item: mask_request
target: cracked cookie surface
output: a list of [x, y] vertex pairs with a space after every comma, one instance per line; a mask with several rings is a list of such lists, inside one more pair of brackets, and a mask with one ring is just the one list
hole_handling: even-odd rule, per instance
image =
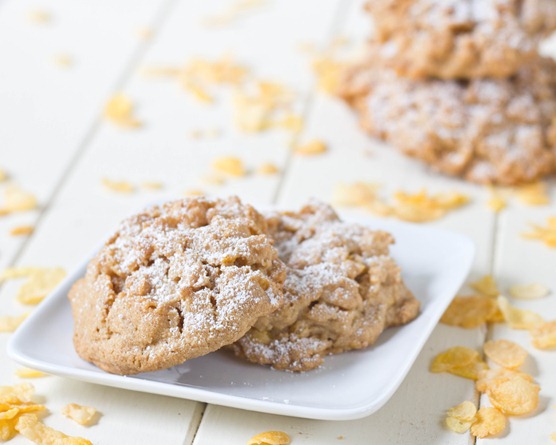
[[433, 80], [411, 80], [400, 77], [377, 63], [353, 67], [346, 75], [339, 94], [359, 112], [361, 126], [370, 134], [386, 141], [410, 156], [423, 160], [435, 170], [452, 175], [461, 176], [470, 181], [486, 184], [516, 185], [537, 180], [556, 171], [556, 62], [551, 59], [539, 58], [529, 66], [522, 68], [516, 76], [508, 79], [478, 79], [465, 82]]
[[306, 371], [321, 365], [326, 355], [367, 347], [375, 342], [384, 329], [409, 322], [418, 315], [419, 303], [403, 283], [398, 266], [389, 255], [389, 245], [395, 241], [388, 233], [341, 221], [332, 208], [322, 203], [314, 202], [303, 207], [300, 212], [275, 213], [268, 216], [269, 233], [274, 238], [280, 257], [287, 264], [287, 276], [284, 286], [286, 304], [274, 313], [260, 319], [250, 331], [231, 347], [237, 355], [250, 361], [282, 370]]
[[365, 7], [373, 18], [376, 40], [381, 46], [381, 54], [387, 64], [402, 76], [413, 78], [435, 77], [449, 79], [486, 77], [503, 78], [513, 75], [523, 66], [535, 59], [539, 42], [556, 28], [556, 3], [552, 0], [370, 0]]
[[167, 368], [215, 350], [238, 339], [245, 334], [258, 319], [278, 309], [284, 302], [282, 287], [285, 279], [285, 267], [267, 235], [267, 222], [256, 210], [234, 198], [213, 200], [198, 198], [176, 201], [153, 207], [124, 221], [88, 266], [85, 277], [76, 282], [69, 293], [74, 319], [74, 346], [81, 357], [112, 373], [131, 374]]

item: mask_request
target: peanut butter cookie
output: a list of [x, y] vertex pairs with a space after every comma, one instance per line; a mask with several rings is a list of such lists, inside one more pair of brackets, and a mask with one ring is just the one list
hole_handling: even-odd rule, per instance
[[389, 255], [389, 245], [395, 241], [388, 233], [341, 221], [329, 206], [315, 202], [305, 206], [297, 213], [276, 213], [269, 216], [268, 221], [271, 235], [275, 240], [281, 259], [287, 264], [287, 276], [284, 286], [287, 301], [284, 307], [274, 313], [260, 319], [249, 332], [232, 346], [236, 354], [252, 362], [271, 366], [278, 370], [306, 371], [321, 365], [326, 355], [364, 348], [374, 343], [385, 328], [409, 322], [418, 315], [419, 303], [403, 283], [398, 266]]
[[74, 285], [69, 295], [75, 323], [74, 342], [76, 350], [81, 357], [112, 373], [130, 374], [167, 368], [208, 353], [239, 339], [262, 317], [272, 313], [284, 304], [283, 287], [286, 271], [271, 240], [267, 235], [267, 222], [256, 210], [235, 198], [213, 200], [198, 198], [177, 201], [154, 207], [125, 220], [89, 265], [85, 276]]

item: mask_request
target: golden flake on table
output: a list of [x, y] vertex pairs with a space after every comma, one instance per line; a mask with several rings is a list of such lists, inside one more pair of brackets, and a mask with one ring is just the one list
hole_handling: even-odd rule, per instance
[[194, 129], [189, 132], [189, 137], [193, 139], [198, 139], [217, 138], [222, 136], [222, 130], [219, 128], [214, 127], [216, 128], [198, 129]]
[[236, 0], [220, 13], [207, 17], [203, 21], [203, 25], [209, 27], [218, 27], [228, 25], [250, 12], [267, 4], [267, 0]]
[[122, 93], [118, 93], [111, 97], [106, 104], [104, 110], [104, 117], [120, 127], [129, 128], [137, 128], [142, 126], [142, 123], [134, 117], [134, 105], [130, 98]]
[[447, 372], [462, 377], [475, 380], [479, 377], [480, 372], [488, 368], [478, 352], [469, 348], [461, 346], [456, 346], [438, 354], [432, 361], [429, 370], [434, 373]]
[[231, 176], [237, 177], [246, 176], [246, 170], [241, 159], [236, 157], [230, 156], [222, 156], [214, 159], [212, 163], [212, 167], [216, 172]]
[[482, 371], [476, 383], [476, 387], [478, 391], [487, 395], [493, 406], [506, 415], [513, 415], [518, 416], [532, 413], [538, 407], [540, 386], [536, 384], [531, 375], [522, 372], [502, 368], [494, 370]]
[[97, 415], [97, 411], [94, 407], [84, 406], [74, 403], [70, 403], [62, 409], [62, 414], [68, 418], [76, 422], [81, 425], [85, 426], [89, 426], [93, 424]]
[[501, 195], [500, 191], [494, 188], [490, 188], [490, 195], [487, 204], [490, 209], [495, 212], [499, 212], [507, 207], [507, 200]]
[[8, 333], [15, 332], [21, 323], [26, 319], [29, 314], [27, 313], [17, 316], [12, 316], [4, 315], [0, 316], [0, 333]]
[[65, 270], [61, 268], [31, 267], [15, 267], [5, 269], [0, 275], [0, 283], [5, 280], [27, 278], [20, 287], [17, 294], [16, 298], [20, 303], [25, 304], [35, 305], [39, 303], [65, 278], [66, 274]]
[[497, 283], [492, 275], [485, 275], [478, 280], [469, 284], [470, 287], [482, 295], [489, 297], [495, 298], [499, 296], [500, 292], [498, 289]]
[[495, 363], [505, 368], [512, 369], [518, 368], [523, 365], [528, 355], [527, 351], [516, 343], [505, 339], [500, 339], [496, 340], [490, 340], [485, 343], [483, 347], [485, 355]]
[[8, 177], [8, 173], [4, 169], [0, 167], [0, 182], [6, 181]]
[[291, 438], [287, 433], [280, 431], [268, 431], [261, 433], [254, 436], [247, 442], [247, 445], [289, 445], [291, 442]]
[[556, 320], [553, 321], [545, 322], [538, 325], [534, 327], [530, 330], [530, 334], [532, 339], [532, 343], [535, 348], [543, 350], [556, 349]]
[[72, 67], [74, 64], [74, 57], [69, 54], [64, 53], [60, 53], [60, 54], [55, 55], [53, 60], [56, 65], [61, 68], [67, 68], [65, 69]]
[[476, 417], [471, 427], [471, 434], [476, 437], [481, 438], [493, 437], [498, 435], [506, 429], [507, 423], [506, 417], [499, 411], [495, 408], [489, 407], [481, 407], [477, 412]]
[[11, 236], [27, 236], [33, 233], [34, 229], [34, 226], [30, 225], [20, 225], [14, 227], [10, 229], [9, 234]]
[[461, 434], [469, 430], [475, 418], [477, 409], [474, 403], [469, 401], [465, 401], [449, 409], [446, 416], [445, 421], [446, 426], [452, 431]]
[[15, 428], [21, 435], [34, 442], [41, 445], [53, 445], [57, 444], [72, 445], [92, 445], [92, 442], [86, 439], [79, 437], [74, 437], [68, 436], [63, 433], [45, 425], [35, 414], [23, 414], [18, 419]]
[[552, 248], [556, 248], [556, 217], [549, 217], [547, 220], [547, 226], [545, 227], [536, 224], [532, 224], [532, 231], [524, 233], [522, 236], [527, 239], [530, 239], [542, 241], [545, 245]]
[[226, 178], [223, 174], [215, 172], [209, 172], [201, 177], [200, 180], [203, 184], [217, 186], [221, 186], [225, 184], [226, 182]]
[[29, 211], [37, 208], [37, 200], [34, 195], [15, 184], [9, 184], [4, 191], [3, 202], [0, 206], [0, 215], [12, 213]]
[[128, 181], [120, 180], [114, 180], [107, 178], [103, 178], [101, 181], [102, 185], [108, 190], [119, 193], [129, 194], [134, 192], [136, 188], [134, 184]]
[[275, 164], [267, 162], [262, 164], [258, 167], [256, 171], [258, 174], [265, 175], [273, 175], [279, 172], [279, 169]]
[[473, 295], [469, 296], [456, 296], [452, 301], [440, 319], [441, 323], [452, 326], [456, 326], [468, 329], [477, 328], [485, 323], [497, 321], [498, 306], [495, 299], [482, 295]]
[[543, 324], [544, 320], [542, 316], [532, 311], [518, 308], [511, 305], [506, 297], [500, 295], [497, 300], [499, 309], [502, 313], [507, 324], [513, 329], [531, 330]]
[[547, 184], [543, 182], [539, 181], [534, 183], [524, 185], [520, 187], [515, 188], [515, 194], [518, 199], [524, 204], [532, 206], [541, 206], [546, 205], [550, 203], [550, 199]]
[[189, 197], [196, 197], [205, 196], [206, 194], [203, 190], [194, 188], [192, 189], [188, 189], [183, 192], [184, 196]]
[[135, 29], [135, 35], [141, 40], [146, 41], [151, 39], [154, 35], [154, 30], [150, 27], [146, 26], [142, 26]]
[[338, 90], [346, 64], [329, 55], [324, 55], [313, 59], [311, 66], [317, 78], [317, 88], [329, 94], [335, 94]]
[[140, 187], [145, 190], [152, 191], [156, 191], [160, 190], [164, 188], [164, 184], [162, 182], [154, 181], [144, 181], [140, 183]]
[[16, 376], [20, 378], [41, 378], [49, 375], [41, 371], [29, 368], [18, 368], [15, 372]]
[[541, 284], [535, 283], [530, 284], [520, 284], [512, 285], [509, 290], [510, 296], [515, 299], [529, 300], [543, 298], [549, 295], [550, 291], [547, 287]]
[[27, 16], [28, 20], [32, 23], [39, 24], [46, 24], [52, 21], [52, 17], [51, 13], [45, 10], [41, 10], [37, 9], [36, 10], [32, 10], [28, 12]]
[[294, 152], [299, 155], [312, 156], [323, 154], [328, 150], [326, 143], [323, 140], [315, 139], [308, 142], [298, 145], [294, 147]]
[[18, 431], [16, 426], [20, 417], [29, 413], [44, 411], [46, 406], [37, 404], [31, 400], [34, 393], [34, 387], [27, 383], [10, 386], [0, 386], [0, 442], [8, 441], [17, 435]]
[[352, 184], [340, 184], [334, 189], [333, 201], [339, 205], [360, 207], [381, 216], [389, 216], [412, 222], [425, 222], [435, 220], [444, 216], [450, 211], [469, 203], [469, 197], [458, 192], [430, 194], [424, 189], [417, 193], [409, 193], [402, 191], [396, 192], [391, 199], [385, 199], [379, 196], [378, 191], [379, 187], [375, 184], [360, 182], [356, 182]]

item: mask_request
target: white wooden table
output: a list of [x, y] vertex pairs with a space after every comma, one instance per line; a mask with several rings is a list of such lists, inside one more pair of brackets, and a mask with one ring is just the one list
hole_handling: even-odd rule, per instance
[[[547, 216], [556, 214], [554, 206], [531, 208], [512, 201], [508, 208], [497, 214], [487, 208], [488, 190], [435, 174], [362, 135], [353, 116], [342, 103], [315, 91], [308, 58], [297, 49], [304, 41], [323, 46], [340, 36], [360, 41], [368, 30], [368, 19], [361, 14], [362, 0], [270, 0], [224, 27], [207, 28], [202, 20], [225, 9], [231, 0], [190, 1], [166, 0], [56, 0], [0, 0], [0, 166], [8, 171], [12, 179], [37, 195], [41, 209], [0, 218], [0, 269], [12, 265], [62, 266], [69, 270], [125, 216], [150, 201], [182, 197], [186, 189], [201, 188], [213, 195], [235, 194], [252, 203], [296, 207], [312, 196], [329, 201], [335, 184], [358, 180], [382, 183], [386, 190], [457, 190], [471, 195], [471, 204], [433, 224], [464, 233], [476, 242], [478, 251], [470, 280], [492, 272], [504, 290], [513, 283], [541, 282], [556, 292], [556, 251], [519, 237], [530, 222], [544, 222]], [[511, 418], [508, 434], [491, 442], [509, 444], [550, 443], [549, 435], [556, 430], [556, 355], [531, 348], [526, 333], [501, 327], [467, 330], [439, 325], [395, 396], [380, 412], [359, 421], [329, 422], [282, 417], [109, 388], [51, 376], [33, 381], [52, 413], [45, 422], [69, 434], [85, 436], [96, 444], [150, 444], [185, 445], [244, 444], [252, 435], [269, 429], [287, 431], [297, 444], [474, 444], [474, 438], [449, 432], [442, 425], [444, 410], [464, 400], [478, 400], [471, 381], [448, 375], [430, 374], [427, 366], [434, 355], [450, 346], [463, 345], [480, 348], [486, 338], [509, 338], [526, 347], [532, 356], [529, 368], [542, 387], [541, 412], [527, 419]], [[329, 143], [330, 152], [318, 157], [296, 157], [290, 151], [291, 134], [282, 130], [245, 135], [234, 129], [226, 105], [201, 106], [181, 90], [175, 81], [144, 79], [141, 68], [155, 65], [178, 65], [197, 55], [208, 58], [218, 57], [229, 51], [260, 75], [295, 87], [306, 125], [297, 140], [322, 139]], [[279, 175], [252, 175], [227, 182], [224, 186], [199, 184], [215, 156], [238, 155], [252, 170], [264, 162], [274, 162], [281, 170]], [[137, 103], [137, 115], [145, 127], [132, 131], [123, 130], [102, 119], [102, 109], [110, 96], [121, 90]], [[70, 422], [59, 411], [69, 401], [94, 406], [104, 414], [97, 426], [86, 429]], [[166, 184], [161, 192], [140, 192], [130, 195], [111, 193], [101, 187], [102, 177], [138, 182], [153, 180]], [[0, 386], [21, 381], [13, 373], [18, 366], [5, 355], [9, 334], [0, 334]], [[17, 286], [7, 283], [0, 290], [0, 315], [22, 311], [13, 298]], [[556, 295], [526, 305], [550, 319], [556, 318]], [[192, 140], [187, 133], [206, 127], [223, 129], [221, 138]], [[9, 237], [9, 228], [23, 223], [37, 226], [30, 237]], [[45, 24], [29, 23], [28, 14], [38, 9], [50, 12], [51, 20]], [[75, 63], [65, 70], [51, 61], [59, 54], [71, 54]], [[146, 27], [154, 31], [151, 39], [138, 39], [137, 31]], [[552, 200], [556, 200], [556, 186], [551, 185]], [[25, 439], [15, 438], [12, 444], [27, 443]]]

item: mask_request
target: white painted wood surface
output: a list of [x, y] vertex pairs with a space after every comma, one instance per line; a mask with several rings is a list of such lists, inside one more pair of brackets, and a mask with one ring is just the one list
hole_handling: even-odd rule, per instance
[[[120, 219], [149, 202], [182, 196], [186, 189], [200, 188], [214, 195], [236, 194], [253, 203], [297, 207], [312, 195], [329, 201], [335, 184], [360, 180], [381, 183], [385, 191], [404, 189], [456, 190], [470, 194], [473, 203], [433, 224], [467, 234], [479, 247], [470, 280], [491, 272], [500, 279], [503, 290], [513, 283], [541, 282], [556, 292], [556, 251], [519, 237], [530, 221], [539, 223], [555, 213], [554, 207], [530, 208], [514, 204], [497, 216], [486, 208], [487, 190], [435, 174], [362, 135], [353, 116], [342, 103], [314, 91], [308, 58], [297, 50], [300, 43], [308, 42], [323, 46], [340, 36], [359, 41], [367, 34], [368, 19], [360, 14], [363, 1], [328, 0], [268, 1], [224, 27], [206, 28], [203, 20], [224, 10], [231, 0], [192, 1], [108, 0], [73, 2], [66, 0], [35, 2], [28, 0], [4, 0], [0, 2], [0, 161], [13, 180], [36, 194], [42, 206], [37, 211], [0, 218], [0, 269], [8, 265], [64, 266], [68, 270], [105, 237]], [[438, 325], [399, 391], [381, 411], [365, 419], [348, 422], [321, 422], [249, 412], [176, 399], [107, 388], [55, 377], [34, 380], [38, 393], [45, 397], [52, 413], [45, 422], [68, 433], [82, 435], [97, 444], [242, 444], [258, 432], [275, 428], [290, 433], [294, 444], [468, 444], [474, 439], [446, 431], [441, 424], [445, 410], [463, 400], [476, 400], [472, 382], [452, 376], [430, 374], [427, 367], [433, 355], [455, 344], [480, 348], [486, 338], [510, 338], [527, 347], [532, 356], [529, 366], [542, 387], [542, 412], [532, 418], [512, 419], [509, 434], [493, 441], [506, 444], [549, 443], [549, 435], [555, 431], [556, 363], [553, 353], [533, 350], [525, 333], [497, 326], [487, 333], [484, 329], [466, 330]], [[148, 66], [179, 65], [195, 56], [215, 59], [228, 51], [260, 76], [291, 85], [300, 94], [296, 108], [304, 113], [306, 125], [298, 140], [323, 139], [329, 144], [330, 152], [318, 157], [297, 157], [290, 152], [291, 134], [282, 130], [248, 135], [238, 132], [231, 123], [228, 97], [224, 93], [216, 106], [199, 106], [173, 80], [145, 79], [140, 70]], [[218, 186], [200, 183], [215, 156], [228, 154], [240, 157], [251, 170], [270, 160], [282, 170], [277, 176], [250, 175]], [[111, 94], [123, 90], [137, 105], [137, 116], [146, 126], [134, 131], [125, 131], [101, 119], [102, 108]], [[87, 429], [72, 424], [58, 412], [69, 401], [96, 406], [103, 414], [99, 424]], [[139, 182], [148, 180], [164, 182], [163, 191], [119, 195], [101, 188], [102, 177]], [[17, 365], [5, 356], [8, 334], [0, 334], [0, 385], [20, 381], [13, 375]], [[9, 282], [0, 288], [0, 314], [20, 313], [24, 309], [12, 301], [18, 284]], [[554, 294], [541, 301], [526, 304], [551, 319], [556, 318]], [[224, 131], [221, 138], [196, 140], [186, 137], [191, 130], [216, 127]], [[37, 223], [37, 229], [31, 237], [8, 237], [8, 230], [19, 223]], [[31, 24], [26, 17], [32, 10], [50, 11], [53, 20], [44, 24]], [[51, 61], [58, 54], [72, 55], [75, 64], [65, 70]], [[150, 41], [137, 38], [137, 30], [147, 26], [154, 32]], [[27, 442], [17, 437], [14, 444]]]

